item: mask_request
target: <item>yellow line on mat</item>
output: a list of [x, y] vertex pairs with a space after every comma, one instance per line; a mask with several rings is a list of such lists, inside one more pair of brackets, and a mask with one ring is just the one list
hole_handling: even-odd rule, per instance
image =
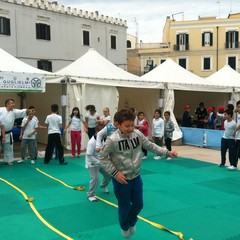
[[[184, 237], [182, 233], [180, 232], [176, 232], [169, 229], [162, 225], [148, 220], [140, 216], [138, 216], [139, 219], [159, 229], [166, 231], [179, 237], [180, 240], [184, 240]], [[61, 183], [69, 188], [74, 189], [74, 187], [70, 186], [62, 181], [44, 172], [37, 168], [36, 169], [36, 170], [45, 175]], [[96, 198], [103, 202], [116, 208], [118, 208], [119, 207], [115, 204], [97, 196], [96, 197]], [[193, 240], [191, 237], [189, 240]]]
[[40, 220], [43, 224], [44, 224], [50, 229], [59, 235], [68, 240], [73, 240], [73, 239], [61, 232], [55, 228], [44, 219], [40, 214], [33, 204], [32, 201], [34, 201], [34, 198], [32, 197], [29, 198], [25, 192], [24, 192], [19, 188], [8, 181], [2, 178], [0, 178], [0, 180], [4, 182], [8, 185], [12, 187], [20, 193], [21, 193], [26, 201], [28, 201], [29, 204], [31, 208], [35, 214]]
[[45, 175], [50, 178], [54, 180], [59, 182], [65, 186], [71, 189], [73, 189], [75, 188], [71, 186], [56, 178], [42, 171], [38, 168], [36, 168], [36, 170], [44, 175]]

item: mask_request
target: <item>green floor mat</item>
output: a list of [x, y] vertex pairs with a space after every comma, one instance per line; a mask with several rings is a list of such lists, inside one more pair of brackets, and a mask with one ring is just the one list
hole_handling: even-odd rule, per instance
[[[0, 233], [1, 239], [8, 240], [31, 239], [38, 240], [57, 240], [64, 239], [87, 240], [117, 240], [123, 239], [120, 232], [116, 208], [102, 201], [94, 202], [88, 202], [86, 195], [89, 184], [89, 173], [85, 166], [84, 156], [73, 159], [66, 156], [66, 160], [69, 164], [65, 166], [59, 165], [58, 161], [52, 159], [48, 165], [43, 164], [43, 159], [38, 159], [34, 166], [28, 160], [22, 164], [14, 163], [13, 167], [0, 163], [0, 178], [8, 181], [17, 187], [30, 197], [34, 197], [33, 205], [44, 220], [65, 235], [60, 235], [49, 228], [40, 221], [32, 210], [29, 204], [20, 193], [11, 186], [7, 185], [4, 181], [0, 181]], [[192, 238], [196, 240], [235, 240], [240, 239], [239, 227], [240, 223], [240, 171], [229, 171], [225, 168], [220, 168], [213, 164], [180, 157], [170, 160], [163, 159], [155, 161], [152, 154], [148, 152], [148, 159], [143, 161], [141, 173], [144, 185], [144, 207], [140, 215], [146, 220], [163, 225], [171, 230], [183, 233], [185, 240]], [[161, 230], [139, 219], [137, 226], [137, 233], [130, 239], [141, 240], [175, 240], [180, 239], [171, 233]], [[109, 186], [110, 194], [104, 194], [102, 188], [98, 188], [97, 195], [110, 203], [117, 204], [113, 191], [112, 183]], [[79, 186], [85, 187], [85, 191], [79, 191], [72, 189]]]

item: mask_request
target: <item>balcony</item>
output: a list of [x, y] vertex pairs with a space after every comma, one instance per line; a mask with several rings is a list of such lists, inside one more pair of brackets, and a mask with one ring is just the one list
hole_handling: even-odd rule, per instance
[[173, 46], [173, 50], [176, 51], [185, 51], [189, 50], [189, 44], [182, 45], [178, 44], [176, 44]]
[[228, 49], [234, 49], [239, 48], [239, 42], [226, 42], [225, 44], [225, 48]]

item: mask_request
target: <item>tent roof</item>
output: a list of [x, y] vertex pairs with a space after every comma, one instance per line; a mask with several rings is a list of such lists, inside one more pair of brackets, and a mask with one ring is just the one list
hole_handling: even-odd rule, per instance
[[207, 80], [211, 85], [222, 86], [228, 87], [232, 89], [233, 88], [240, 88], [240, 74], [229, 66], [230, 65], [225, 65], [225, 66], [210, 76], [206, 78], [206, 82]]
[[76, 83], [85, 83], [99, 85], [117, 86], [130, 87], [146, 87], [155, 88], [159, 86], [159, 83], [148, 83], [137, 76], [126, 71], [119, 67], [115, 65], [111, 62], [98, 53], [95, 49], [89, 49], [87, 53], [86, 53], [75, 61], [59, 71], [55, 72], [55, 74], [68, 76], [72, 79], [76, 81]]
[[25, 73], [38, 74], [42, 74], [46, 75], [47, 74], [51, 75], [51, 73], [50, 72], [44, 71], [29, 65], [16, 58], [0, 48], [0, 57], [1, 55], [0, 64], [0, 72], [12, 72]]
[[176, 63], [171, 59], [167, 59], [166, 61], [155, 68], [141, 77], [142, 79], [150, 81], [154, 81], [161, 82], [170, 89], [182, 90], [203, 91], [210, 91], [208, 83], [202, 78], [188, 71]]

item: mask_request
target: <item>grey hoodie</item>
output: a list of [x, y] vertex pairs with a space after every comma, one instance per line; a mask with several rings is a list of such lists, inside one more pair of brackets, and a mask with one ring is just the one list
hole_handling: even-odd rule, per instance
[[136, 177], [140, 174], [142, 159], [141, 161], [142, 153], [142, 147], [157, 154], [164, 155], [167, 157], [171, 154], [168, 150], [158, 146], [150, 141], [138, 130], [134, 129], [134, 130], [129, 137], [121, 133], [122, 132], [118, 129], [110, 136], [107, 139], [102, 150], [99, 153], [99, 159], [102, 165], [105, 169], [111, 176], [116, 177], [119, 172], [121, 172], [125, 175], [128, 180], [134, 179]]

